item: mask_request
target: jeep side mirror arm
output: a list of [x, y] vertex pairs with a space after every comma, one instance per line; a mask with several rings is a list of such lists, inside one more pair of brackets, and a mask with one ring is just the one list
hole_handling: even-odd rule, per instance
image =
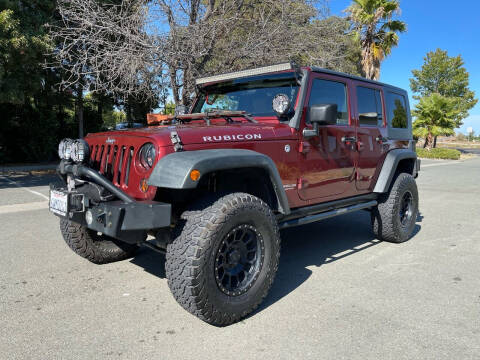
[[308, 139], [319, 135], [319, 126], [318, 122], [314, 122], [313, 125], [313, 129], [304, 128], [302, 133], [304, 138]]

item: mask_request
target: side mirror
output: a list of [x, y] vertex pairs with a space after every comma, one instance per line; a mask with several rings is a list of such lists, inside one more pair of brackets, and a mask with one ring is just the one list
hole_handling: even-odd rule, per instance
[[306, 138], [318, 136], [319, 132], [319, 125], [335, 125], [337, 122], [338, 107], [337, 104], [322, 104], [318, 105], [314, 105], [310, 107], [308, 117], [310, 121], [313, 125], [313, 130], [309, 129], [304, 129], [303, 134]]

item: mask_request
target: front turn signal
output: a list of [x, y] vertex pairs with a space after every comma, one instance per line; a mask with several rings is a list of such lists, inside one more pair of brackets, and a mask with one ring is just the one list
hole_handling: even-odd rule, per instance
[[142, 179], [140, 183], [140, 190], [144, 193], [146, 193], [147, 192], [149, 187], [147, 183], [147, 179]]
[[201, 175], [199, 171], [195, 169], [190, 172], [190, 176], [191, 180], [196, 181], [198, 181], [199, 180]]

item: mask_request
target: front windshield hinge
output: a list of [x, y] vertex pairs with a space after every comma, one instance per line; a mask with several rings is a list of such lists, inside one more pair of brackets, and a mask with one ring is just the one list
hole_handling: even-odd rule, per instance
[[303, 74], [301, 67], [296, 64], [296, 62], [292, 61], [290, 63], [292, 68], [294, 71], [295, 78], [298, 85], [301, 85]]

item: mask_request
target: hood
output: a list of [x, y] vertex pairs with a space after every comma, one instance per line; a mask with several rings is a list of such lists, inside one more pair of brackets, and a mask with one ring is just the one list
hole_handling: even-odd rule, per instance
[[256, 141], [290, 138], [293, 134], [287, 124], [258, 122], [257, 124], [243, 122], [241, 123], [213, 124], [209, 125], [201, 123], [196, 123], [156, 126], [144, 128], [113, 131], [101, 133], [89, 134], [87, 139], [93, 140], [98, 137], [107, 138], [106, 141], [110, 138], [112, 142], [116, 139], [122, 139], [124, 143], [128, 138], [148, 138], [153, 140], [159, 146], [172, 146], [171, 133], [176, 132], [184, 145], [195, 144]]

